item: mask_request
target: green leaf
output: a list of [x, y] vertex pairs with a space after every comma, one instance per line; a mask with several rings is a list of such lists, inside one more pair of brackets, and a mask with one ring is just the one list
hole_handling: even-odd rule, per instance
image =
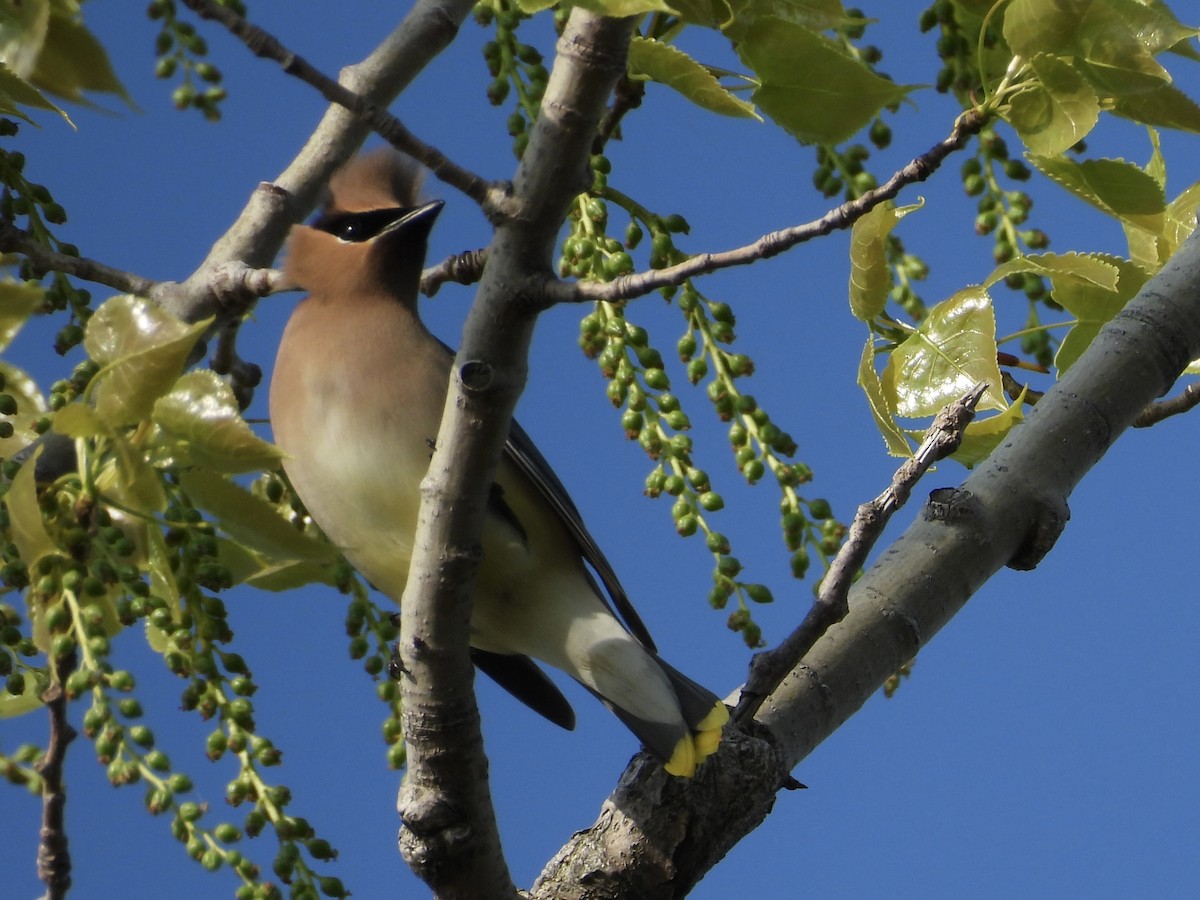
[[251, 551], [239, 543], [218, 537], [218, 562], [229, 569], [235, 584], [247, 584], [263, 590], [278, 592], [291, 590], [311, 583], [334, 584], [333, 570], [327, 562], [300, 561], [272, 562]]
[[674, 89], [696, 105], [722, 115], [760, 119], [755, 111], [753, 105], [737, 97], [719, 83], [709, 70], [687, 54], [668, 44], [635, 36], [629, 48], [629, 62], [630, 74], [635, 77], [645, 77]]
[[1118, 272], [1117, 282], [1112, 289], [1106, 289], [1091, 282], [1064, 274], [1052, 279], [1052, 299], [1076, 317], [1077, 322], [1063, 339], [1055, 356], [1055, 364], [1060, 376], [1075, 362], [1099, 332], [1103, 325], [1119, 312], [1137, 293], [1149, 278], [1149, 273], [1134, 263], [1112, 256], [1105, 256], [1105, 260]]
[[1122, 117], [1144, 124], [1196, 133], [1200, 133], [1200, 106], [1175, 86], [1163, 83], [1151, 90], [1127, 97], [1118, 96], [1113, 103], [1113, 112]]
[[223, 532], [249, 550], [273, 562], [309, 562], [320, 565], [332, 564], [338, 557], [337, 551], [329, 544], [319, 541], [295, 528], [278, 513], [275, 506], [217, 474], [200, 468], [181, 473], [180, 484], [192, 502], [212, 514]]
[[35, 121], [21, 108], [22, 106], [54, 111], [60, 115], [71, 125], [71, 120], [64, 111], [46, 98], [41, 92], [18, 76], [2, 63], [0, 63], [0, 115], [14, 115], [31, 123]]
[[105, 302], [89, 320], [85, 331], [84, 346], [90, 357], [102, 366], [89, 389], [96, 410], [110, 429], [131, 424], [148, 417], [154, 404], [176, 381], [189, 355], [211, 320], [188, 325], [142, 299], [128, 295], [119, 295]]
[[851, 21], [840, 0], [745, 0], [729, 5], [722, 3], [708, 3], [703, 0], [694, 0], [700, 9], [708, 8], [712, 11], [705, 22], [703, 16], [688, 12], [691, 3], [674, 0], [673, 4], [686, 21], [720, 29], [734, 43], [740, 42], [750, 28], [763, 19], [770, 18], [790, 22], [816, 32], [821, 32]]
[[983, 381], [989, 385], [977, 408], [981, 410], [1002, 410], [1007, 408], [1001, 389], [1002, 380], [996, 357], [995, 317], [991, 299], [984, 287], [972, 285], [933, 307], [918, 329], [893, 351], [882, 375], [881, 382], [887, 405], [902, 417], [924, 417], [934, 415], [949, 403], [960, 398], [977, 383]]
[[208, 370], [201, 370], [181, 376], [168, 393], [155, 402], [152, 415], [153, 420], [167, 436], [183, 445], [180, 449], [192, 463], [230, 474], [274, 468], [283, 457], [282, 451], [257, 436], [242, 417], [231, 388], [214, 373]]
[[31, 77], [33, 84], [54, 95], [77, 102], [85, 102], [85, 92], [111, 93], [116, 95], [133, 108], [132, 99], [114, 72], [105, 49], [89, 30], [75, 17], [57, 13], [50, 18], [48, 34]]
[[0, 5], [0, 61], [19, 77], [26, 79], [32, 74], [47, 37], [50, 19], [50, 0], [22, 0], [18, 2], [4, 0]]
[[1163, 225], [1165, 202], [1163, 191], [1154, 178], [1139, 167], [1123, 160], [1101, 159], [1078, 162], [1062, 157], [1028, 156], [1032, 164], [1045, 175], [1080, 198], [1109, 215], [1154, 234], [1160, 233]]
[[873, 339], [868, 339], [860, 359], [857, 382], [864, 392], [874, 420], [884, 439], [889, 455], [901, 457], [912, 457], [912, 449], [905, 437], [904, 431], [896, 424], [893, 413], [886, 400], [882, 386], [874, 367], [875, 348]]
[[923, 205], [923, 201], [917, 204], [896, 208], [890, 203], [878, 205], [852, 225], [850, 254], [851, 270], [849, 292], [851, 310], [859, 320], [870, 323], [883, 311], [893, 282], [892, 271], [886, 256], [887, 237], [900, 220]]
[[873, 119], [882, 108], [903, 98], [912, 88], [896, 84], [879, 76], [859, 61], [847, 55], [830, 40], [806, 28], [775, 18], [765, 18], [756, 23], [736, 46], [741, 59], [759, 76], [760, 86], [752, 95], [759, 108], [791, 134], [806, 143], [835, 144], [848, 139]]
[[[573, 0], [572, 5], [586, 9], [598, 15], [617, 18], [639, 15], [648, 12], [672, 12], [671, 7], [662, 0]], [[530, 14], [543, 10], [555, 5], [558, 0], [517, 0], [517, 6], [523, 12]]]
[[1042, 155], [1058, 155], [1083, 138], [1095, 127], [1099, 117], [1100, 105], [1095, 92], [1075, 69], [1055, 57], [1041, 53], [1030, 62], [1031, 68], [1036, 77], [1011, 98], [1004, 117], [1018, 132], [1030, 151]]
[[32, 571], [37, 562], [45, 556], [57, 553], [57, 546], [46, 531], [36, 493], [35, 472], [36, 461], [43, 450], [39, 447], [21, 467], [13, 479], [3, 500], [9, 514], [11, 538], [23, 563]]
[[1012, 0], [1004, 14], [1003, 35], [1015, 54], [1031, 59], [1041, 53], [1071, 58], [1080, 72], [1106, 96], [1124, 96], [1149, 90], [1170, 82], [1170, 75], [1153, 57], [1162, 50], [1170, 29], [1169, 18], [1134, 0]]
[[0, 351], [7, 348], [30, 316], [44, 300], [45, 290], [38, 284], [25, 284], [10, 280], [0, 281]]
[[1104, 254], [1087, 254], [1071, 252], [1064, 254], [1047, 253], [1027, 256], [1019, 256], [996, 267], [983, 284], [986, 289], [1013, 274], [1030, 273], [1052, 278], [1066, 276], [1110, 291], [1116, 289], [1120, 272], [1112, 257]]
[[31, 677], [24, 693], [16, 696], [9, 694], [5, 690], [0, 690], [0, 719], [11, 718], [42, 708], [43, 704], [33, 683], [33, 679]]
[[[167, 547], [161, 530], [157, 528], [147, 528], [149, 585], [152, 594], [165, 600], [174, 621], [179, 622], [181, 607], [179, 591], [171, 563], [171, 555]], [[156, 653], [163, 653], [172, 645], [165, 631], [146, 621], [146, 634], [149, 645]]]

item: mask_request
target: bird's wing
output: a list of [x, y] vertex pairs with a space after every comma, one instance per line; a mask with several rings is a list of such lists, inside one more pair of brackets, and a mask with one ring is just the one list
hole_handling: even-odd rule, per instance
[[581, 516], [562, 483], [524, 429], [514, 419], [505, 449], [506, 454], [535, 486], [542, 497], [553, 509], [564, 526], [575, 540], [585, 560], [601, 579], [614, 607], [633, 635], [648, 649], [654, 652], [656, 648], [648, 630], [637, 613], [619, 581], [615, 572], [584, 524]]
[[472, 647], [470, 651], [472, 662], [501, 687], [542, 716], [566, 730], [573, 730], [575, 726], [575, 717], [572, 707], [558, 688], [542, 670], [528, 656], [492, 653]]

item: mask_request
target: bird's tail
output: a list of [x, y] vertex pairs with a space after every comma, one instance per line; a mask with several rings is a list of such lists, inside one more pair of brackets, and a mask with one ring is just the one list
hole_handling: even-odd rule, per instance
[[729, 719], [729, 713], [723, 702], [713, 693], [681, 673], [655, 655], [654, 660], [663, 671], [677, 699], [682, 716], [682, 722], [669, 723], [642, 719], [605, 700], [610, 709], [643, 743], [652, 753], [661, 759], [667, 772], [678, 777], [691, 777], [700, 763], [717, 750], [723, 727]]

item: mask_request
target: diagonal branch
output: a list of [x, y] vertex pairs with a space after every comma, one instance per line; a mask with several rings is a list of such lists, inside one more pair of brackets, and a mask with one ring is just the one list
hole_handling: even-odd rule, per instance
[[566, 282], [546, 280], [538, 300], [546, 307], [560, 303], [626, 300], [641, 296], [663, 287], [681, 284], [688, 279], [730, 267], [746, 265], [777, 255], [799, 244], [848, 227], [876, 206], [897, 196], [904, 187], [925, 180], [936, 171], [949, 155], [964, 146], [986, 123], [985, 114], [973, 109], [959, 116], [950, 135], [897, 171], [884, 184], [831, 210], [815, 221], [765, 234], [751, 244], [731, 250], [698, 254], [674, 266], [618, 277], [610, 282]]
[[988, 385], [980, 382], [960, 399], [949, 405], [936, 416], [915, 454], [904, 462], [893, 476], [892, 484], [878, 497], [858, 508], [848, 536], [822, 581], [818, 597], [800, 625], [775, 648], [755, 655], [751, 662], [748, 680], [742, 690], [733, 715], [735, 721], [744, 722], [753, 718], [765, 700], [831, 626], [844, 619], [849, 610], [848, 597], [852, 583], [893, 514], [907, 501], [915, 485], [934, 463], [944, 459], [957, 449], [967, 426], [974, 417], [975, 408]]
[[231, 8], [209, 0], [182, 0], [185, 4], [202, 18], [216, 20], [243, 42], [254, 55], [278, 63], [286, 74], [293, 76], [318, 90], [325, 99], [350, 111], [396, 148], [419, 161], [439, 179], [456, 188], [479, 204], [490, 219], [506, 209], [507, 191], [505, 186], [491, 183], [450, 160], [445, 154], [420, 140], [384, 108], [327, 76], [268, 32], [242, 18]]

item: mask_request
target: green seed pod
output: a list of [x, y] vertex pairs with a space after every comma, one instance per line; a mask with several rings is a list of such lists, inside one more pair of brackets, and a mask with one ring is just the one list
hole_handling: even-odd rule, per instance
[[647, 386], [658, 391], [667, 390], [671, 387], [669, 378], [663, 369], [655, 367], [645, 369], [643, 377]]
[[760, 480], [765, 470], [762, 462], [757, 459], [752, 459], [745, 464], [742, 469], [744, 475], [748, 482], [753, 484]]
[[706, 535], [706, 545], [709, 551], [719, 554], [728, 554], [730, 550], [730, 543], [728, 539], [723, 533], [712, 531]]
[[762, 604], [773, 602], [773, 596], [771, 592], [765, 585], [759, 584], [744, 584], [743, 588], [746, 594], [752, 601]]
[[690, 420], [686, 413], [678, 409], [672, 411], [666, 415], [666, 421], [669, 427], [676, 431], [688, 430], [691, 426]]
[[688, 366], [688, 376], [689, 382], [694, 385], [700, 382], [708, 373], [709, 368], [707, 360], [702, 357], [691, 360]]
[[708, 491], [701, 494], [699, 498], [699, 502], [703, 509], [709, 512], [714, 512], [724, 508], [724, 503], [723, 498], [717, 493], [713, 491]]
[[660, 495], [664, 488], [666, 480], [666, 474], [660, 469], [655, 469], [647, 475], [645, 482], [645, 494], [650, 497], [656, 497]]
[[[665, 477], [662, 484], [662, 488], [668, 495], [677, 497], [682, 494], [686, 487], [685, 481], [680, 475], [673, 474]], [[686, 505], [683, 512], [687, 511]]]
[[690, 225], [683, 217], [677, 214], [672, 214], [663, 219], [663, 226], [669, 232], [686, 234], [690, 233]]
[[621, 424], [626, 437], [631, 440], [638, 438], [641, 433], [644, 423], [644, 418], [642, 413], [628, 408], [622, 416]]
[[730, 578], [735, 577], [742, 569], [742, 565], [736, 557], [730, 556], [722, 556], [719, 560], [717, 566], [717, 570], [723, 575]]
[[[685, 498], [682, 497], [673, 504], [671, 512], [673, 519], [677, 522], [692, 512], [692, 507], [690, 502]], [[671, 476], [677, 479], [678, 476]]]
[[695, 515], [688, 515], [681, 518], [676, 521], [676, 530], [679, 535], [683, 537], [688, 537], [694, 535], [698, 528], [699, 522]]

